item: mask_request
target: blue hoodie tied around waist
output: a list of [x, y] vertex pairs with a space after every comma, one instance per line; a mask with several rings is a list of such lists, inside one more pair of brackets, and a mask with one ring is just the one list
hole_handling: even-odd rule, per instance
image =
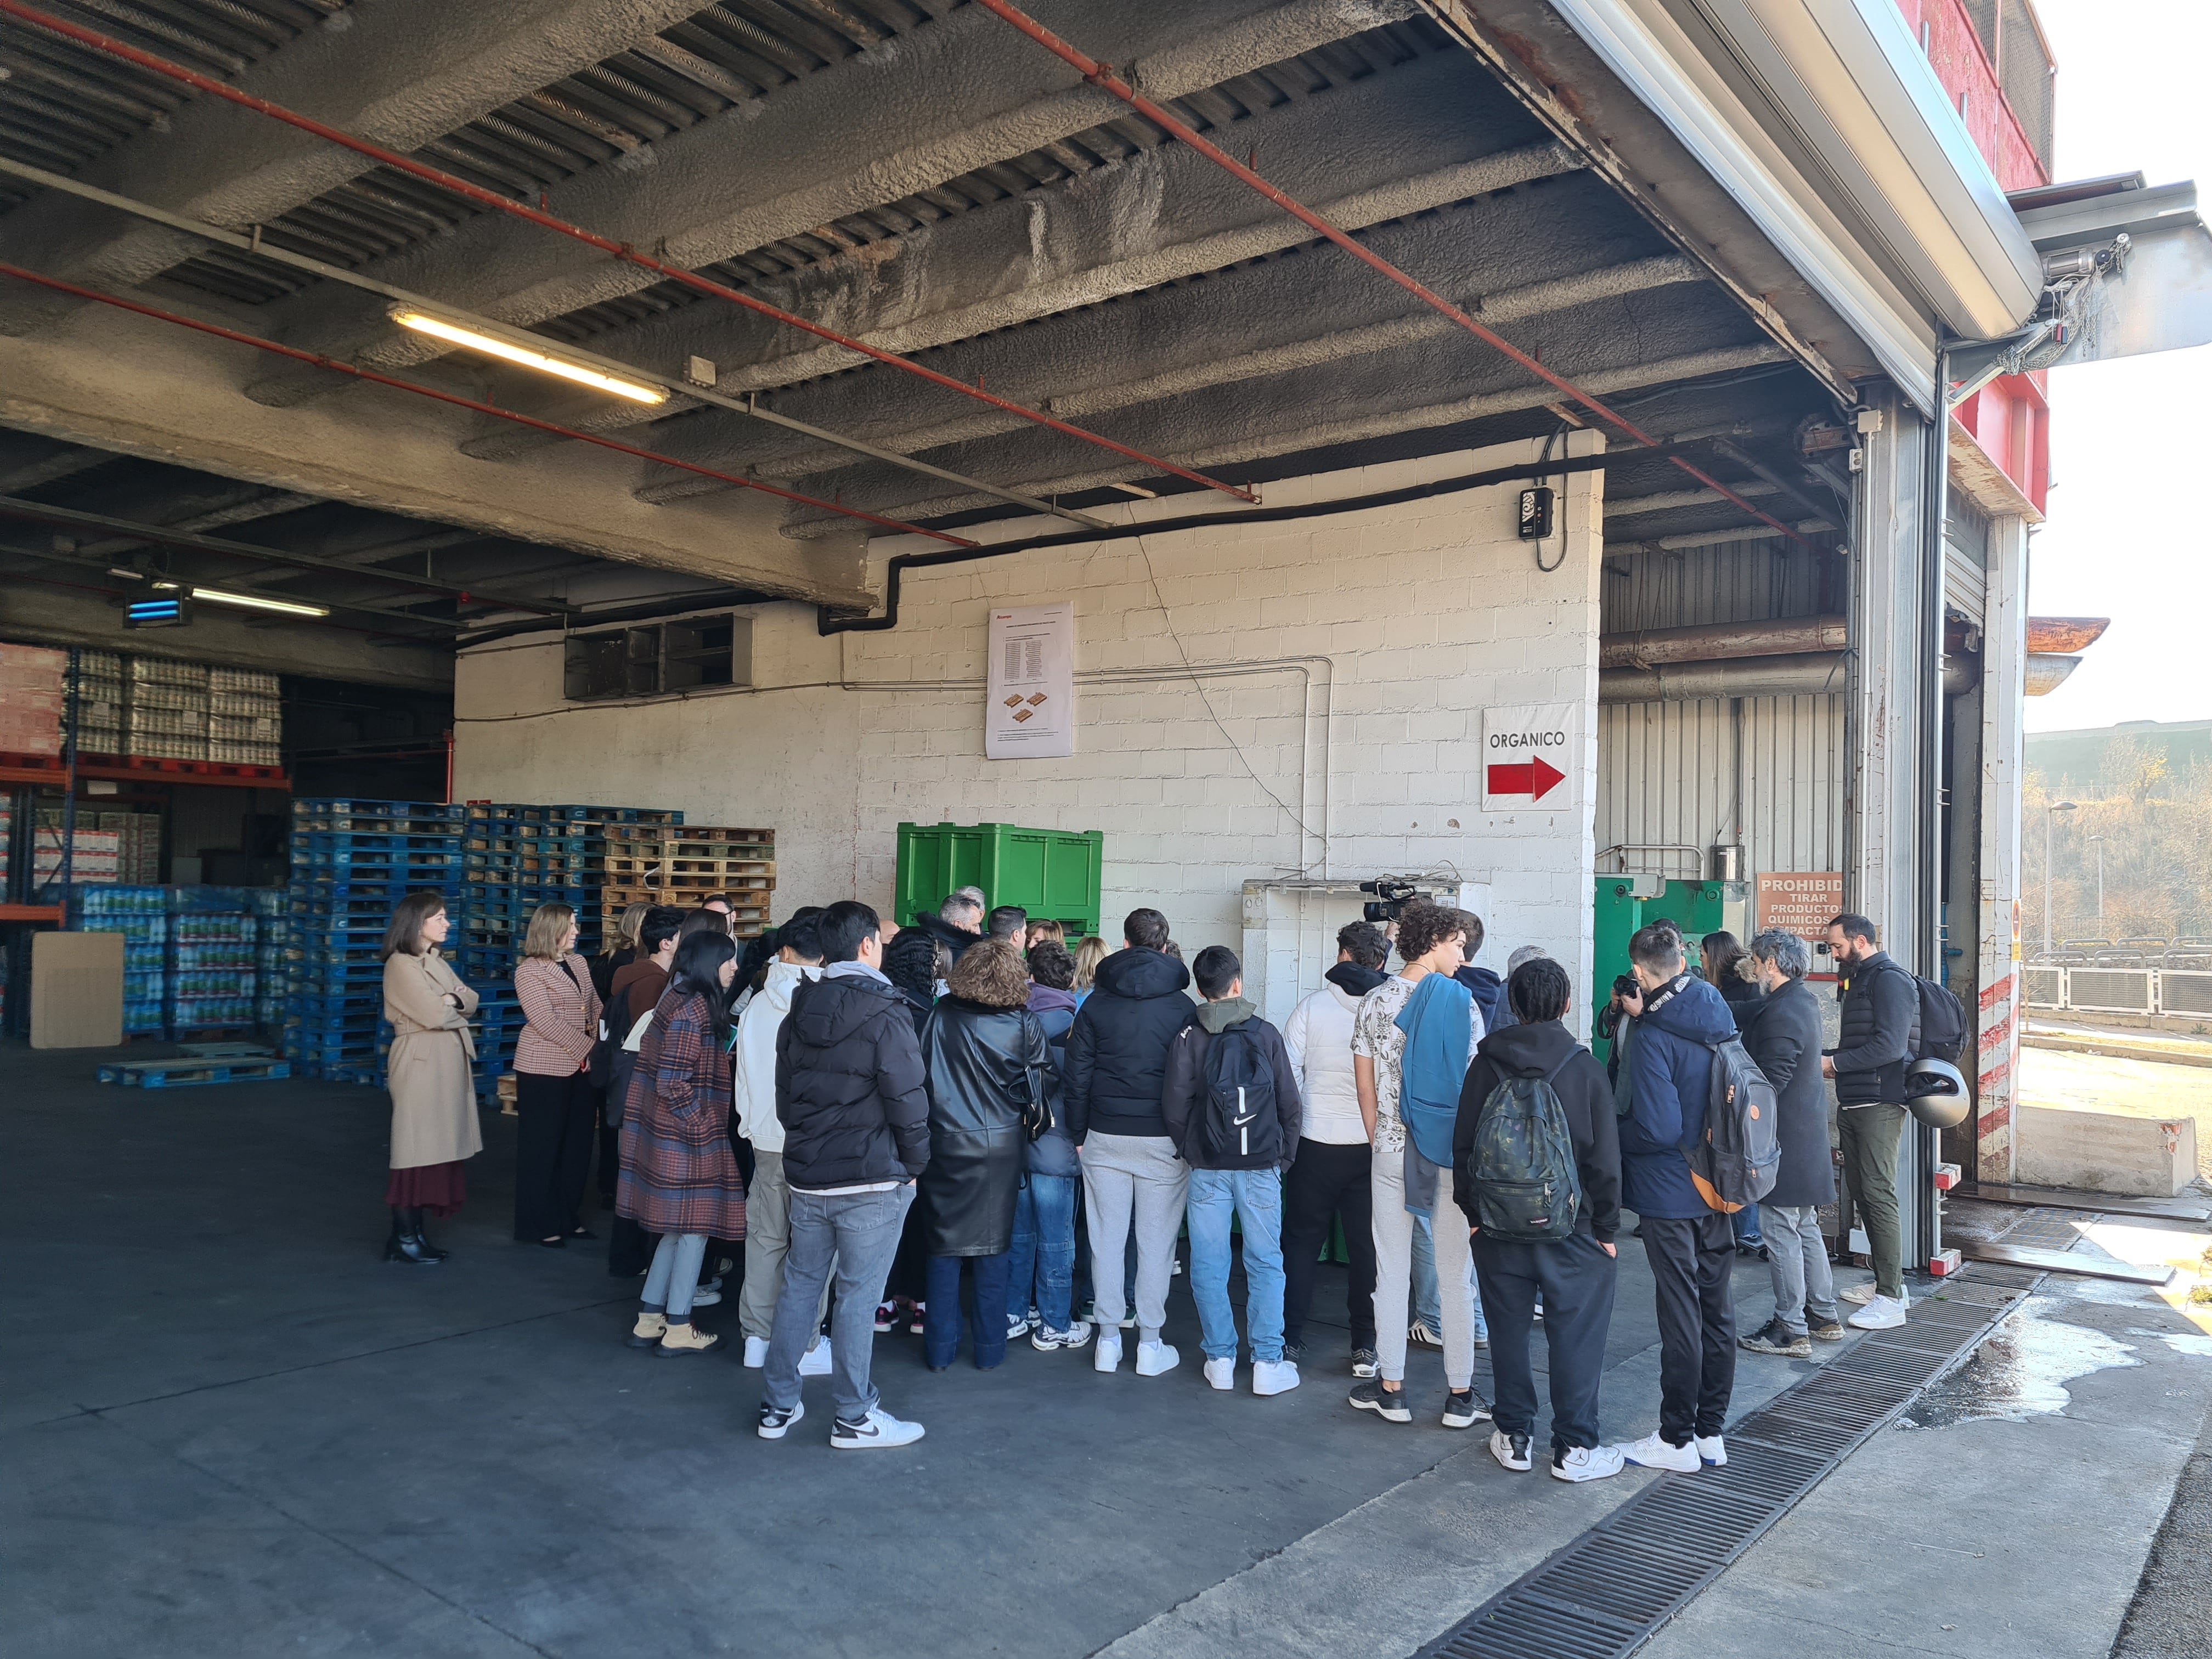
[[1394, 1022], [1407, 1036], [1401, 1060], [1399, 1115], [1407, 1131], [1405, 1166], [1406, 1209], [1426, 1216], [1435, 1206], [1437, 1175], [1453, 1163], [1453, 1141], [1460, 1097], [1469, 1062], [1473, 1029], [1474, 997], [1467, 987], [1449, 975], [1431, 972], [1423, 979]]

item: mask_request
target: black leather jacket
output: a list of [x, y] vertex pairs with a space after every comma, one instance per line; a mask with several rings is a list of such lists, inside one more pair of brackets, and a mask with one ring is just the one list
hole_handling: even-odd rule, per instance
[[1021, 1120], [1027, 1103], [1044, 1091], [1048, 1045], [1041, 1020], [1024, 1008], [994, 1008], [950, 995], [939, 1000], [921, 1036], [929, 1097], [930, 1158], [920, 1186], [927, 1209], [923, 1238], [927, 1255], [955, 1256], [994, 1256], [1012, 1249], [1015, 1204], [1025, 1167], [1027, 1143]]

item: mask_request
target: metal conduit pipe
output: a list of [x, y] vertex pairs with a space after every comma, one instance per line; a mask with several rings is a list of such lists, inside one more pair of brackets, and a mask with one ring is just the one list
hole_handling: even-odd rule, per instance
[[631, 246], [344, 131], [109, 36], [12, 0], [0, 0], [1, 15], [287, 125], [485, 207], [553, 231], [695, 291], [727, 301], [1030, 422], [1121, 454], [1160, 473], [1170, 474], [1249, 501], [1258, 500], [1254, 491], [1183, 467], [1003, 398], [857, 338], [850, 337], [690, 270], [643, 254]]
[[[1773, 654], [1641, 667], [1603, 668], [1600, 674], [1600, 703], [1688, 701], [1764, 696], [1841, 695], [1847, 688], [1847, 652], [1834, 651], [1792, 654]], [[1942, 683], [1946, 696], [1957, 696], [1972, 688], [1979, 674], [1978, 663], [1966, 656], [1945, 656]]]
[[1840, 651], [1848, 644], [1846, 619], [1840, 615], [1765, 621], [1717, 623], [1604, 635], [1600, 641], [1601, 669], [1640, 668], [1665, 664]]

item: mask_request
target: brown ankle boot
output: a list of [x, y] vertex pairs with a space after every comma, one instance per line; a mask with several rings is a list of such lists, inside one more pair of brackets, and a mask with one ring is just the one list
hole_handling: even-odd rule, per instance
[[664, 1313], [656, 1311], [641, 1311], [627, 1340], [628, 1346], [638, 1349], [649, 1349], [657, 1347], [668, 1328]]

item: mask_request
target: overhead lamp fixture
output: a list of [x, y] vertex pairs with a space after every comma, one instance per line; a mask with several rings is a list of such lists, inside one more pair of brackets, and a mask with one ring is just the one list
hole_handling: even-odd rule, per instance
[[[190, 588], [190, 596], [194, 601], [220, 604], [311, 617], [326, 617], [331, 613], [327, 607], [262, 596], [198, 586]], [[158, 581], [153, 585], [157, 590], [179, 591], [181, 585], [169, 581]]]
[[389, 313], [391, 319], [400, 325], [473, 350], [646, 404], [657, 405], [668, 401], [666, 390], [615, 375], [404, 307], [393, 307]]

